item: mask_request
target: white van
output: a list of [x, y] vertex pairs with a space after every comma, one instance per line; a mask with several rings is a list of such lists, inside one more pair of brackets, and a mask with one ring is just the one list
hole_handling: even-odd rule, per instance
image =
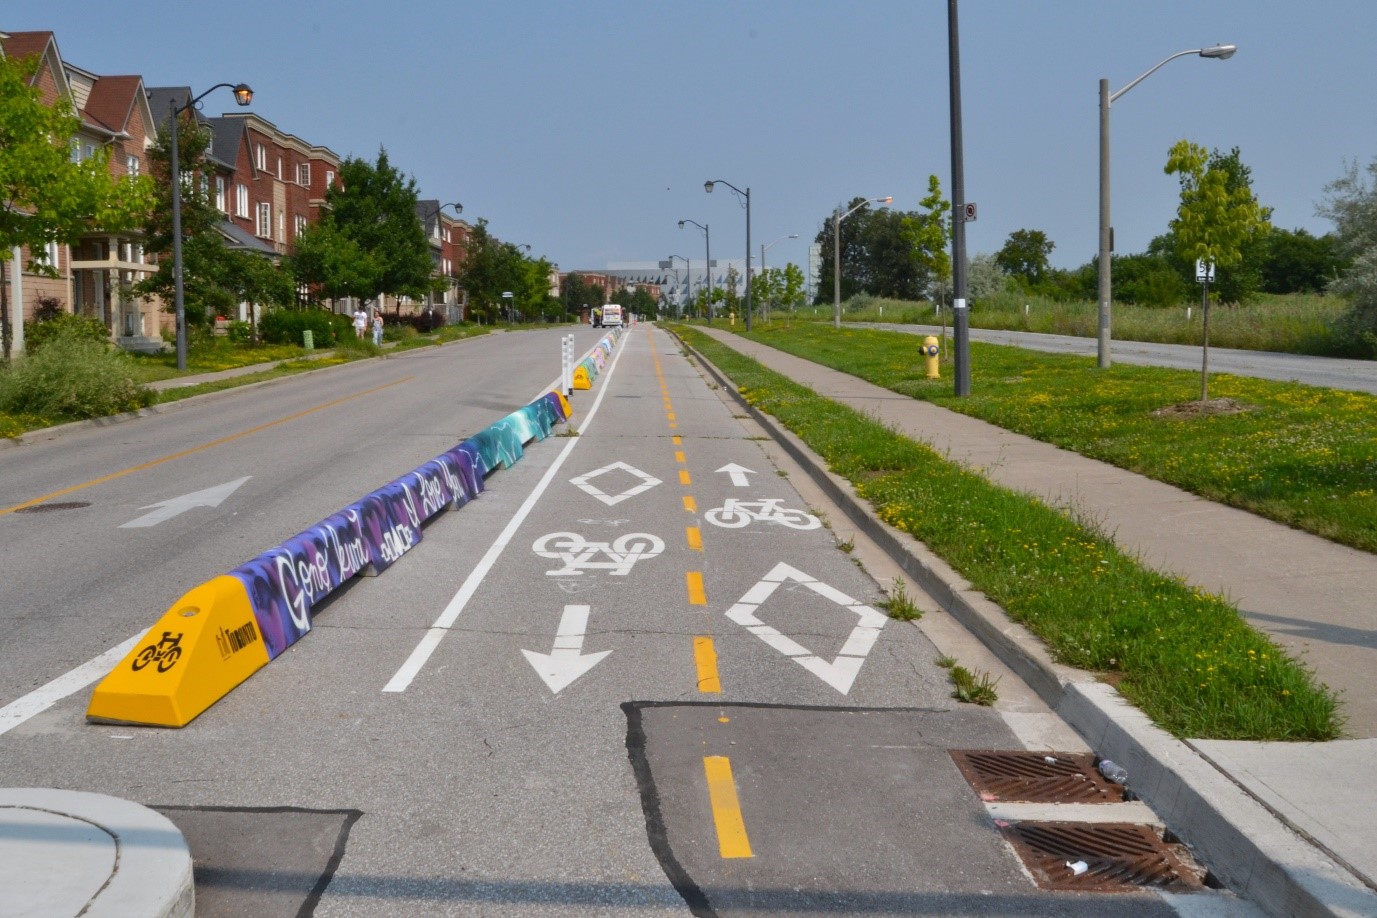
[[623, 326], [623, 310], [621, 306], [616, 304], [605, 304], [601, 310], [601, 315], [599, 325], [605, 327], [619, 327]]

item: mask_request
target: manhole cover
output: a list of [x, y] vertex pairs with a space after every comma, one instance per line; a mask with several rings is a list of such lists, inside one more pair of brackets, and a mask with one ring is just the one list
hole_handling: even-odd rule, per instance
[[1183, 892], [1199, 890], [1203, 885], [1198, 876], [1147, 826], [1123, 823], [1087, 824], [1081, 823], [1021, 822], [1001, 826], [1001, 831], [1010, 842], [1039, 886], [1045, 889], [1113, 892], [1144, 888]]
[[1052, 753], [1000, 750], [951, 750], [950, 754], [956, 766], [984, 801], [1074, 803], [1103, 803], [1124, 801], [1123, 788], [1106, 781], [1095, 768], [1091, 754]]
[[52, 502], [42, 503], [22, 508], [16, 511], [18, 513], [37, 513], [76, 509], [85, 508], [90, 506], [90, 502], [80, 501], [74, 501], [70, 502]]

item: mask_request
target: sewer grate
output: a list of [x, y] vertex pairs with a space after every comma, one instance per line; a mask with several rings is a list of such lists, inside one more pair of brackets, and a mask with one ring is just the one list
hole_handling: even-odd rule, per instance
[[1082, 823], [1020, 822], [1000, 826], [1001, 832], [1018, 854], [1039, 887], [1046, 889], [1114, 892], [1145, 888], [1178, 892], [1195, 891], [1204, 887], [1199, 876], [1186, 865], [1187, 855], [1178, 856], [1151, 828], [1142, 825], [1123, 823], [1086, 824]]
[[14, 512], [21, 513], [39, 513], [55, 511], [85, 508], [90, 506], [90, 502], [78, 501], [71, 502], [50, 502], [37, 504], [19, 509]]
[[1092, 754], [1050, 753], [1015, 750], [951, 750], [950, 754], [957, 767], [984, 801], [1071, 803], [1100, 803], [1123, 802], [1124, 789], [1105, 780], [1095, 768]]

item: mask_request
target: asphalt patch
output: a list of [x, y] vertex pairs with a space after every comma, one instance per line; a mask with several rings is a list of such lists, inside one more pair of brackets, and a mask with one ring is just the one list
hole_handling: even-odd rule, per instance
[[362, 814], [359, 810], [316, 810], [296, 808], [174, 807], [153, 807], [181, 829], [192, 855], [197, 918], [234, 918], [271, 915], [310, 916], [343, 857], [350, 829]]

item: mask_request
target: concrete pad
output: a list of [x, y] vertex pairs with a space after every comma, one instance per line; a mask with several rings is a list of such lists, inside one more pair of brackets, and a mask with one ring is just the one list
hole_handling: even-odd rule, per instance
[[1194, 740], [1189, 744], [1289, 823], [1291, 827], [1324, 848], [1334, 858], [1361, 876], [1377, 878], [1377, 822], [1370, 808], [1362, 804], [1365, 790], [1370, 789], [1374, 760], [1377, 756], [1377, 740], [1368, 739], [1314, 743], [1249, 742]]
[[41, 788], [0, 789], [0, 917], [81, 915], [85, 918], [124, 918], [135, 915], [151, 918], [188, 918], [195, 913], [191, 856], [181, 832], [163, 816], [137, 803], [101, 794]]

